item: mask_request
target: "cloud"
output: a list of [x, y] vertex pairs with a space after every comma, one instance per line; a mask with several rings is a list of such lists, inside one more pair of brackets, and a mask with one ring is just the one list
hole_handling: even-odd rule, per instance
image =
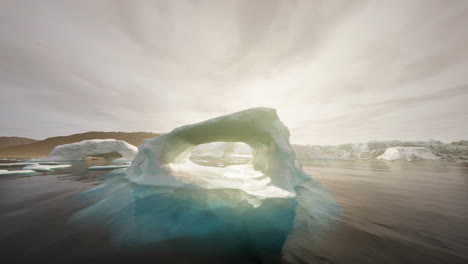
[[300, 143], [339, 143], [363, 141], [374, 139], [420, 139], [433, 138], [448, 141], [462, 138], [468, 133], [466, 99], [468, 43], [464, 28], [468, 21], [468, 4], [464, 1], [337, 1], [90, 1], [47, 1], [3, 1], [0, 10], [0, 132], [5, 135], [17, 135], [38, 138], [91, 130], [152, 131], [163, 132], [182, 125], [256, 106], [274, 107], [292, 132], [292, 141]]

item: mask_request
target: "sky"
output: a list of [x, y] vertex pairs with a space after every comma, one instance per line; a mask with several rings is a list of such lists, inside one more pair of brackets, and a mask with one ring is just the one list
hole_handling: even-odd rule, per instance
[[468, 138], [468, 0], [397, 0], [387, 1], [283, 0], [190, 1], [64, 0], [0, 0], [0, 136], [24, 136], [38, 139], [89, 131], [142, 131], [167, 132], [179, 126], [258, 106], [276, 108], [281, 121], [291, 130], [291, 142], [301, 144], [336, 144], [374, 140], [420, 140], [435, 139], [447, 142]]

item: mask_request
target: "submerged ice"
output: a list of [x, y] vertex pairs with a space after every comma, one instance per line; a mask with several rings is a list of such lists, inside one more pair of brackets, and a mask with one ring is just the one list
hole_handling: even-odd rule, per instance
[[[144, 141], [130, 167], [114, 170], [106, 175], [102, 184], [78, 195], [85, 204], [95, 203], [73, 215], [71, 222], [87, 227], [99, 227], [108, 229], [114, 245], [121, 250], [149, 250], [154, 251], [170, 242], [173, 249], [182, 254], [187, 251], [200, 255], [213, 255], [213, 249], [219, 256], [246, 256], [257, 261], [263, 255], [281, 257], [285, 242], [289, 253], [301, 249], [288, 242], [289, 233], [304, 233], [321, 236], [329, 229], [341, 213], [340, 209], [323, 187], [303, 172], [295, 160], [295, 154], [289, 142], [289, 131], [279, 119], [274, 109], [264, 108], [255, 108], [177, 128], [167, 134]], [[189, 160], [196, 146], [213, 142], [225, 142], [223, 148], [231, 142], [244, 142], [251, 150], [251, 161], [245, 164], [227, 166], [223, 168], [199, 165]], [[237, 145], [234, 152], [247, 151], [245, 146]], [[217, 143], [211, 146], [201, 148], [218, 148], [222, 143]], [[296, 219], [297, 211], [300, 217]]]

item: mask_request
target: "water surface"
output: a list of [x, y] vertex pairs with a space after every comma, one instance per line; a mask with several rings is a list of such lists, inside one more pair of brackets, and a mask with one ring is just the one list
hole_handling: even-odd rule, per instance
[[301, 211], [296, 212], [294, 221], [278, 254], [263, 254], [254, 247], [239, 249], [236, 254], [224, 255], [223, 243], [201, 242], [198, 248], [205, 253], [181, 249], [190, 244], [190, 238], [164, 241], [151, 250], [136, 252], [122, 250], [116, 247], [109, 230], [100, 226], [81, 226], [70, 223], [70, 217], [99, 200], [84, 203], [77, 198], [77, 194], [99, 185], [103, 181], [100, 177], [109, 171], [89, 171], [88, 166], [107, 165], [107, 161], [72, 162], [73, 167], [31, 176], [2, 176], [0, 183], [0, 242], [3, 259], [26, 263], [36, 262], [61, 263], [107, 262], [120, 263], [151, 262], [172, 263], [395, 263], [467, 263], [468, 256], [468, 165], [449, 162], [322, 161], [302, 161], [303, 169], [330, 191], [343, 213], [326, 231], [314, 229]]

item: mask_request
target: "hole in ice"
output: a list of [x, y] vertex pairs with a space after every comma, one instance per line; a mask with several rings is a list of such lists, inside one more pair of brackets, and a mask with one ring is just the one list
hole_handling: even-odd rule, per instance
[[84, 157], [83, 160], [105, 160], [112, 160], [120, 158], [122, 158], [122, 156], [120, 153], [116, 152], [108, 152], [110, 153], [93, 154], [94, 155]]
[[292, 193], [272, 185], [270, 176], [259, 170], [254, 168], [254, 157], [256, 152], [247, 144], [240, 142], [219, 142], [217, 141], [198, 145], [188, 148], [167, 164], [165, 166], [177, 181], [184, 183], [209, 189], [237, 189], [261, 199], [275, 197], [293, 197]]
[[189, 158], [193, 162], [199, 165], [217, 167], [225, 167], [231, 165], [240, 165], [244, 164], [251, 163], [253, 154], [252, 148], [248, 145], [242, 142], [213, 142], [209, 143], [203, 144], [198, 145], [195, 149], [193, 149]]

